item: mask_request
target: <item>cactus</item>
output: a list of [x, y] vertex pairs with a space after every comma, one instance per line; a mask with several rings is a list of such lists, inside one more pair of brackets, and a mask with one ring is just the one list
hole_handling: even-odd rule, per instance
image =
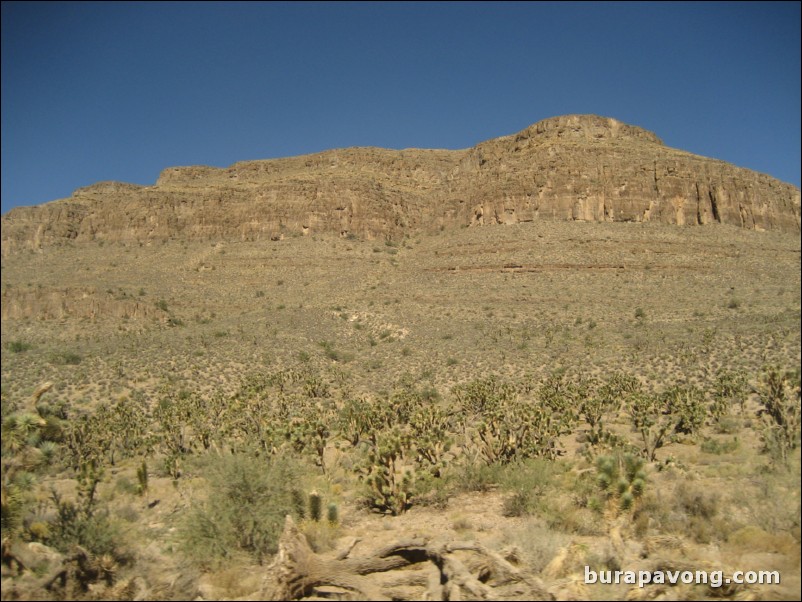
[[398, 515], [406, 511], [412, 504], [412, 490], [415, 480], [414, 469], [404, 466], [404, 459], [412, 449], [411, 437], [397, 427], [389, 432], [381, 433], [368, 450], [366, 463], [360, 470], [368, 489], [367, 496], [371, 506], [380, 511]]
[[631, 396], [629, 409], [633, 424], [641, 435], [643, 445], [642, 452], [649, 461], [654, 461], [656, 457], [656, 450], [662, 446], [666, 437], [673, 425], [672, 419], [664, 414], [664, 404], [661, 399], [648, 393], [636, 392]]
[[747, 397], [747, 379], [745, 374], [741, 371], [722, 371], [717, 372], [712, 394], [713, 400], [710, 410], [715, 420], [719, 421], [730, 413], [732, 404], [738, 404], [742, 415], [744, 414], [745, 404]]
[[579, 412], [589, 426], [588, 440], [591, 445], [597, 447], [621, 447], [621, 442], [617, 436], [604, 428], [604, 417], [610, 415], [615, 415], [619, 410], [623, 402], [632, 394], [639, 390], [640, 386], [638, 382], [634, 377], [621, 373], [615, 373], [601, 384], [594, 379], [582, 380], [573, 390]]
[[704, 402], [704, 392], [696, 387], [692, 386], [674, 386], [665, 392], [663, 396], [668, 410], [674, 418], [674, 430], [679, 433], [693, 435], [697, 433], [705, 423], [707, 413]]
[[320, 521], [322, 517], [322, 496], [318, 492], [314, 491], [309, 494], [309, 513], [310, 519], [316, 522]]
[[770, 453], [774, 459], [784, 464], [788, 461], [789, 452], [800, 446], [800, 429], [802, 422], [800, 418], [800, 373], [798, 369], [796, 373], [784, 372], [776, 367], [770, 367], [761, 375], [760, 384], [756, 390], [762, 408], [757, 412], [763, 423], [761, 436], [764, 444], [764, 451]]
[[597, 477], [597, 484], [606, 496], [612, 507], [617, 507], [624, 511], [632, 510], [636, 502], [643, 494], [646, 482], [646, 475], [643, 469], [643, 459], [631, 454], [618, 454], [613, 456], [599, 456], [596, 461]]
[[137, 476], [138, 484], [137, 491], [140, 496], [142, 496], [146, 494], [148, 490], [148, 469], [146, 461], [143, 460], [142, 464], [140, 466], [137, 470]]
[[328, 503], [327, 510], [327, 518], [328, 522], [332, 525], [336, 525], [339, 520], [339, 512], [337, 504], [333, 503]]

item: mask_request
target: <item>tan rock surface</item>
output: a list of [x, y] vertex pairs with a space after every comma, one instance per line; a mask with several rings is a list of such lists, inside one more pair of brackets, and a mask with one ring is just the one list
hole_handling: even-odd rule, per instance
[[154, 187], [106, 181], [76, 190], [71, 197], [39, 206], [15, 208], [2, 217], [2, 254], [72, 240], [147, 242], [175, 237], [198, 240], [247, 240], [327, 233], [371, 239], [398, 237], [402, 232], [492, 224], [509, 224], [542, 219], [598, 221], [651, 221], [682, 225], [725, 223], [746, 228], [800, 232], [800, 189], [763, 174], [667, 147], [652, 133], [607, 117], [572, 115], [543, 120], [514, 135], [489, 140], [466, 150], [391, 150], [376, 148], [349, 148], [284, 159], [240, 162], [225, 169], [201, 166], [164, 169]]

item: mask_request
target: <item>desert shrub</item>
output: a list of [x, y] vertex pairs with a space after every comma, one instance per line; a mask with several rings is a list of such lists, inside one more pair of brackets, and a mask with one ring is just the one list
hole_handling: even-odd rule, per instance
[[83, 358], [80, 354], [70, 351], [62, 351], [51, 354], [50, 359], [51, 363], [65, 365], [77, 365], [82, 362]]
[[764, 451], [770, 455], [773, 460], [783, 464], [788, 463], [789, 453], [800, 445], [800, 370], [795, 373], [783, 371], [777, 367], [768, 367], [762, 374], [757, 391], [759, 400], [762, 407], [757, 414], [762, 420], [762, 431], [761, 435], [764, 445]]
[[49, 525], [45, 542], [63, 552], [68, 552], [75, 545], [81, 546], [95, 556], [107, 555], [120, 559], [126, 556], [122, 546], [122, 533], [116, 522], [111, 519], [108, 510], [104, 508], [96, 508], [94, 502], [88, 506], [79, 499], [76, 503], [63, 499], [54, 490], [51, 494], [51, 501], [55, 509], [55, 517]]
[[513, 531], [509, 532], [508, 537], [516, 548], [520, 550], [527, 565], [533, 572], [538, 573], [542, 572], [553, 558], [557, 555], [561, 548], [569, 544], [571, 540], [569, 536], [552, 530], [530, 519]]
[[96, 556], [107, 556], [120, 560], [125, 558], [120, 529], [111, 519], [107, 507], [98, 499], [97, 488], [104, 475], [104, 468], [100, 462], [95, 459], [83, 462], [76, 474], [77, 488], [75, 501], [66, 499], [52, 488], [50, 500], [55, 510], [55, 518], [48, 524], [46, 543], [64, 552], [68, 551], [75, 545], [81, 546]]
[[705, 438], [701, 445], [701, 450], [706, 453], [720, 455], [734, 452], [741, 446], [737, 437], [730, 439], [723, 439]]
[[734, 416], [728, 415], [716, 419], [714, 425], [715, 431], [720, 434], [730, 434], [730, 435], [738, 433], [742, 426], [742, 419]]
[[681, 526], [682, 530], [690, 534], [694, 540], [700, 543], [707, 543], [717, 538], [717, 534], [722, 531], [721, 524], [716, 518], [719, 513], [720, 501], [718, 494], [710, 491], [697, 483], [681, 482], [675, 491], [674, 495], [676, 502], [675, 507], [683, 510], [686, 517], [686, 523]]
[[701, 485], [681, 482], [675, 490], [675, 497], [677, 501], [677, 505], [685, 511], [688, 515], [698, 517], [705, 519], [712, 519], [718, 512], [719, 499], [717, 494], [706, 490]]
[[454, 493], [459, 489], [457, 481], [457, 476], [455, 472], [450, 472], [436, 476], [429, 471], [424, 470], [416, 472], [412, 495], [415, 505], [429, 507], [441, 510], [445, 509]]
[[23, 341], [18, 340], [9, 341], [6, 345], [6, 349], [12, 353], [22, 353], [31, 349], [32, 345]]
[[499, 464], [487, 464], [483, 462], [467, 462], [455, 472], [454, 483], [457, 491], [468, 492], [485, 492], [490, 491], [499, 487], [502, 481], [504, 473], [504, 467]]
[[203, 565], [212, 565], [239, 553], [251, 554], [259, 563], [269, 554], [275, 553], [286, 514], [292, 514], [296, 503], [292, 493], [301, 475], [301, 469], [289, 460], [271, 459], [244, 454], [221, 456], [209, 460], [204, 472], [210, 487], [208, 498], [192, 506], [180, 529], [180, 539], [183, 549], [189, 558]]
[[533, 458], [507, 465], [502, 473], [501, 484], [502, 488], [512, 494], [505, 499], [502, 512], [505, 516], [524, 516], [534, 514], [540, 509], [543, 497], [553, 485], [558, 469], [554, 463], [542, 458]]

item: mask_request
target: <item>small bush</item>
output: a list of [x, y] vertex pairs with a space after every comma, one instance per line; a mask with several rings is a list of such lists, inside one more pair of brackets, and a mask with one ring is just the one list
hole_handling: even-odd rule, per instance
[[483, 462], [475, 462], [467, 465], [459, 472], [454, 480], [458, 491], [491, 491], [498, 488], [504, 475], [504, 467], [499, 464], [486, 464]]
[[13, 353], [22, 353], [31, 349], [32, 345], [23, 341], [16, 340], [14, 341], [9, 341], [6, 345], [7, 350]]
[[48, 527], [48, 536], [45, 540], [47, 544], [52, 546], [63, 552], [67, 552], [75, 545], [81, 546], [96, 556], [108, 555], [121, 560], [124, 556], [119, 544], [121, 537], [121, 532], [116, 523], [111, 520], [107, 510], [95, 510], [80, 501], [76, 504], [64, 500], [53, 491], [52, 499], [56, 512], [56, 517]]
[[709, 438], [705, 438], [701, 446], [701, 450], [706, 453], [720, 455], [735, 452], [740, 446], [737, 436], [732, 439], [724, 440]]
[[268, 555], [276, 551], [285, 516], [297, 507], [297, 494], [293, 495], [293, 489], [299, 478], [299, 469], [288, 461], [268, 460], [244, 454], [216, 458], [209, 464], [207, 474], [211, 489], [207, 500], [191, 509], [181, 528], [181, 544], [188, 557], [202, 565], [213, 565], [237, 553], [248, 553], [260, 562]]
[[69, 351], [64, 351], [56, 353], [51, 356], [51, 362], [55, 364], [70, 365], [77, 365], [81, 363], [83, 359], [81, 355], [77, 353]]

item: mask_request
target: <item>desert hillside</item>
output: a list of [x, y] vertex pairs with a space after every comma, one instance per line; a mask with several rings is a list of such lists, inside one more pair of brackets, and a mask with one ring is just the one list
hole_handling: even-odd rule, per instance
[[[765, 176], [665, 147], [649, 132], [600, 117], [574, 116], [543, 121], [520, 133], [462, 151], [354, 149], [215, 168], [168, 168], [152, 188], [106, 182], [76, 191], [72, 198], [3, 215], [2, 298], [2, 599], [318, 599], [433, 600], [628, 599], [798, 599], [800, 584], [800, 253], [799, 190]], [[584, 583], [585, 571], [704, 571], [732, 581], [738, 571], [769, 571], [780, 583]]]

